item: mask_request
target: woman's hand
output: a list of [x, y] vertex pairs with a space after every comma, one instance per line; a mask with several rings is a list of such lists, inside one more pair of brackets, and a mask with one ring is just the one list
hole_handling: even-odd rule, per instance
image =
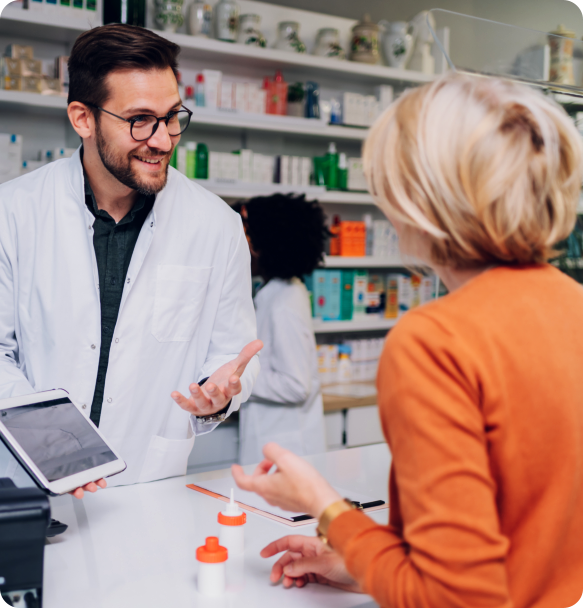
[[[301, 513], [307, 513], [318, 519], [326, 507], [342, 498], [315, 469], [303, 459], [298, 456], [274, 443], [267, 443], [263, 449], [265, 460], [258, 465], [253, 475], [246, 475], [240, 465], [232, 465], [232, 474], [237, 484], [241, 489], [257, 493], [269, 503], [285, 510]], [[277, 468], [272, 474], [268, 474], [274, 464]]]
[[283, 585], [286, 589], [292, 586], [303, 587], [309, 582], [329, 585], [351, 592], [362, 593], [360, 587], [348, 573], [345, 567], [342, 557], [322, 543], [319, 538], [295, 535], [285, 537], [271, 543], [262, 550], [260, 554], [265, 559], [283, 551], [287, 552], [273, 565], [270, 580], [274, 583], [278, 582], [283, 574]]
[[108, 485], [103, 477], [95, 482], [91, 482], [69, 493], [70, 494], [79, 499], [82, 499], [85, 491], [93, 493], [97, 491], [99, 486], [99, 488], [104, 488]]

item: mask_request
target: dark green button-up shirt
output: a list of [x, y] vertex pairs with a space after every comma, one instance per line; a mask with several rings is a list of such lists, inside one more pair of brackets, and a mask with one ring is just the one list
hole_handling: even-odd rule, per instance
[[120, 306], [124, 284], [131, 259], [141, 228], [155, 201], [155, 196], [139, 195], [134, 205], [127, 215], [117, 223], [106, 211], [99, 209], [85, 172], [84, 175], [86, 205], [95, 217], [93, 240], [98, 269], [101, 312], [101, 345], [98, 369], [90, 416], [91, 420], [98, 426], [100, 419], [104, 397], [104, 388], [110, 350]]

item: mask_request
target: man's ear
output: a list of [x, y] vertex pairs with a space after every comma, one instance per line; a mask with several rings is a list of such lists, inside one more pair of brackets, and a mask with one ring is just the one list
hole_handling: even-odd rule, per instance
[[86, 139], [92, 136], [95, 132], [95, 117], [92, 111], [83, 103], [74, 101], [68, 105], [67, 111], [70, 122], [76, 132], [82, 139]]

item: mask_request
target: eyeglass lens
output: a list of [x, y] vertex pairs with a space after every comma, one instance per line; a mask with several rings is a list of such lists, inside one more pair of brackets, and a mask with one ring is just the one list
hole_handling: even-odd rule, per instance
[[[139, 120], [132, 121], [132, 137], [139, 141], [147, 140], [151, 137], [156, 129], [159, 120], [154, 116], [149, 115], [139, 116]], [[177, 136], [184, 132], [188, 126], [190, 121], [190, 116], [187, 111], [183, 110], [177, 112], [169, 119], [167, 125], [169, 136]]]

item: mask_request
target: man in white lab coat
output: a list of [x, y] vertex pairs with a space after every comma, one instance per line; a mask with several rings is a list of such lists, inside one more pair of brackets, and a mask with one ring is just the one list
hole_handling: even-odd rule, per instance
[[[72, 158], [59, 161], [0, 186], [0, 398], [64, 387], [127, 462], [127, 471], [111, 479], [111, 485], [150, 481], [184, 473], [195, 435], [208, 432], [248, 398], [259, 369], [254, 310], [251, 297], [249, 251], [239, 216], [218, 198], [168, 166], [173, 150], [189, 123], [191, 114], [182, 107], [176, 76], [178, 46], [145, 29], [116, 24], [90, 30], [78, 38], [69, 57], [69, 121], [84, 143]], [[97, 490], [94, 483], [84, 489]]]

